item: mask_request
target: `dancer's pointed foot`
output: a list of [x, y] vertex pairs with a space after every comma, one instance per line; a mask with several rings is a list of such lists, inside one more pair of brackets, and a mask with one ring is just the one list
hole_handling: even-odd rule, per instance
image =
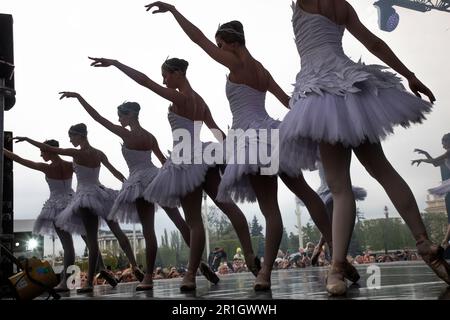
[[109, 285], [111, 285], [113, 288], [117, 286], [118, 283], [116, 278], [115, 277], [112, 273], [113, 272], [108, 271], [104, 269], [100, 271], [100, 275], [103, 279], [107, 281]]
[[419, 254], [427, 265], [434, 271], [437, 276], [443, 280], [448, 284], [450, 284], [450, 267], [443, 257], [444, 253], [444, 249], [442, 247], [432, 243], [430, 240], [422, 240], [415, 243]]
[[216, 274], [206, 263], [202, 262], [201, 262], [199, 266], [200, 271], [207, 280], [214, 284], [217, 284], [220, 280], [220, 279]]
[[330, 295], [334, 296], [338, 296], [345, 295], [347, 290], [347, 286], [344, 277], [344, 263], [339, 263], [333, 262], [328, 272], [326, 283], [326, 289]]
[[252, 255], [252, 258], [249, 259], [250, 263], [247, 263], [247, 268], [252, 272], [255, 277], [257, 277], [261, 269], [261, 262], [259, 258], [259, 257]]
[[153, 288], [153, 281], [152, 274], [145, 274], [143, 279], [140, 284], [136, 287], [136, 291], [143, 291], [152, 290]]
[[322, 246], [316, 246], [313, 252], [311, 259], [311, 265], [313, 266], [317, 266], [318, 261], [320, 254], [322, 251]]
[[187, 272], [186, 272], [184, 277], [183, 278], [180, 288], [180, 291], [185, 292], [193, 291], [196, 290], [195, 274], [189, 271]]
[[254, 286], [254, 290], [257, 291], [267, 291], [271, 289], [271, 285], [270, 272], [267, 272], [263, 270], [261, 270], [258, 274], [255, 281]]
[[142, 282], [144, 279], [145, 275], [137, 266], [133, 266], [135, 267], [132, 267], [132, 269], [134, 276], [139, 280], [137, 281]]
[[357, 283], [360, 278], [360, 276], [357, 270], [352, 264], [347, 261], [345, 261], [343, 267], [343, 273], [344, 277], [353, 283]]

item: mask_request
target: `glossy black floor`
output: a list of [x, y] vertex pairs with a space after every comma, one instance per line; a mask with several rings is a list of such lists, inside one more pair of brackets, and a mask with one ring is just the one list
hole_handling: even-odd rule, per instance
[[202, 277], [197, 277], [197, 291], [190, 293], [181, 293], [179, 287], [181, 279], [156, 280], [153, 291], [143, 292], [135, 292], [136, 283], [119, 284], [115, 289], [108, 286], [96, 286], [93, 293], [80, 295], [74, 292], [62, 294], [62, 299], [85, 300], [138, 300], [145, 299], [162, 300], [173, 299], [177, 300], [190, 299], [207, 300], [220, 299], [235, 300], [298, 299], [318, 300], [323, 299], [340, 299], [407, 300], [416, 299], [434, 300], [443, 299], [450, 300], [450, 287], [444, 282], [439, 280], [422, 261], [416, 262], [398, 262], [373, 265], [378, 268], [380, 276], [379, 288], [368, 288], [377, 284], [373, 277], [374, 269], [368, 269], [369, 265], [356, 266], [362, 278], [358, 284], [350, 286], [347, 295], [341, 298], [330, 298], [325, 290], [324, 279], [327, 268], [316, 268], [281, 270], [274, 271], [272, 275], [272, 289], [268, 292], [255, 292], [252, 288], [254, 278], [251, 273], [230, 274], [221, 276], [221, 281], [216, 285], [211, 285]]

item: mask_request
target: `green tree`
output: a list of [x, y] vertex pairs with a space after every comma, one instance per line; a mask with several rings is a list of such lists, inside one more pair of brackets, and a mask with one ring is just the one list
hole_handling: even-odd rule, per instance
[[175, 257], [176, 265], [179, 266], [187, 263], [189, 251], [187, 246], [184, 241], [184, 240], [181, 235], [177, 230], [175, 230], [171, 232], [170, 240], [171, 244], [171, 248], [175, 253]]
[[88, 260], [86, 259], [78, 259], [75, 261], [75, 265], [76, 265], [80, 268], [81, 272], [87, 272], [88, 270]]
[[227, 216], [220, 210], [215, 206], [208, 206], [208, 227], [210, 231], [210, 236], [212, 240], [222, 239], [228, 236], [235, 236], [234, 230]]
[[285, 228], [283, 226], [282, 238], [280, 244], [280, 249], [285, 253], [287, 252], [289, 245], [288, 240], [288, 236]]
[[109, 250], [106, 250], [102, 252], [102, 256], [105, 266], [110, 266], [112, 270], [116, 270], [118, 266], [118, 259], [114, 252]]
[[169, 243], [167, 231], [168, 230], [164, 229], [164, 233], [165, 234], [161, 235], [161, 246], [164, 247], [169, 247]]
[[298, 252], [299, 248], [299, 238], [298, 234], [296, 235], [295, 235], [291, 232], [289, 233], [288, 242], [288, 248], [289, 252], [293, 253], [294, 252]]
[[118, 254], [117, 261], [116, 269], [123, 270], [129, 267], [130, 264], [128, 259], [122, 251]]
[[428, 233], [431, 241], [440, 244], [444, 238], [446, 233], [448, 224], [447, 217], [446, 213], [440, 212], [442, 213], [424, 213], [422, 214], [425, 226]]
[[264, 256], [264, 252], [265, 240], [264, 236], [260, 235], [261, 236], [252, 236], [251, 239], [252, 243], [252, 247], [254, 252], [257, 256], [262, 257]]
[[376, 219], [366, 220], [363, 222], [357, 224], [355, 228], [355, 232], [359, 238], [360, 242], [364, 244], [360, 246], [364, 250], [370, 249], [376, 251], [385, 251], [386, 248], [388, 251], [401, 250], [405, 248], [410, 248], [415, 246], [414, 240], [408, 228], [401, 218], [381, 218]]
[[250, 233], [252, 237], [254, 237], [263, 236], [262, 229], [263, 231], [263, 228], [259, 223], [257, 218], [255, 214], [254, 216], [251, 224]]
[[138, 265], [140, 265], [144, 266], [144, 270], [143, 271], [147, 269], [146, 258], [146, 256], [145, 249], [140, 249], [136, 254], [136, 261]]
[[309, 242], [316, 243], [320, 240], [321, 235], [320, 232], [316, 226], [310, 222], [309, 222], [305, 225], [307, 226], [302, 227], [303, 241], [304, 245], [305, 244]]

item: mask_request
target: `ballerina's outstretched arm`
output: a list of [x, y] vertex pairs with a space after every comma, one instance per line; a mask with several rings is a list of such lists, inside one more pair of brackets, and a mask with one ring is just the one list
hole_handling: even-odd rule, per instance
[[147, 76], [141, 72], [130, 67], [116, 60], [104, 58], [100, 58], [88, 57], [93, 61], [90, 66], [99, 67], [105, 67], [114, 66], [136, 82], [175, 104], [176, 105], [181, 107], [186, 104], [186, 96], [177, 90], [169, 88], [164, 87], [160, 85], [152, 80]]
[[[192, 41], [198, 45], [213, 59], [223, 65], [229, 68], [231, 72], [240, 68], [241, 63], [238, 57], [233, 53], [222, 50], [214, 43], [207, 38], [200, 29], [193, 24], [187, 19], [172, 5], [159, 1], [146, 5], [147, 11], [148, 11], [155, 7], [159, 8], [152, 13], [171, 12], [180, 26]], [[272, 78], [269, 73], [269, 81], [270, 81], [268, 89], [285, 107], [289, 108], [289, 97]]]
[[436, 167], [441, 165], [444, 164], [446, 159], [450, 157], [450, 151], [448, 151], [442, 155], [436, 158], [432, 158], [429, 154], [429, 153], [423, 150], [419, 149], [415, 149], [414, 152], [425, 155], [427, 159], [420, 159], [412, 160], [411, 165], [417, 164], [415, 165], [419, 166], [422, 162], [424, 163], [428, 163], [433, 165]]
[[153, 14], [158, 13], [170, 12], [183, 30], [193, 42], [200, 46], [209, 56], [221, 64], [227, 67], [232, 71], [237, 69], [241, 64], [238, 57], [233, 54], [233, 53], [222, 50], [214, 43], [207, 38], [200, 29], [193, 24], [180, 13], [174, 6], [161, 1], [157, 1], [145, 6], [147, 11], [151, 10], [152, 8], [157, 7], [158, 9], [152, 12]]
[[207, 106], [204, 111], [203, 120], [207, 127], [208, 127], [215, 137], [219, 142], [223, 142], [226, 138], [226, 134], [222, 131], [213, 118], [211, 112]]
[[96, 121], [102, 125], [107, 129], [113, 133], [117, 135], [123, 139], [129, 133], [126, 129], [119, 125], [115, 124], [103, 117], [78, 93], [74, 92], [63, 91], [58, 93], [61, 94], [60, 100], [64, 98], [76, 98], [91, 117]]
[[21, 164], [22, 165], [31, 169], [32, 169], [46, 173], [47, 169], [48, 169], [49, 165], [45, 163], [35, 162], [25, 159], [10, 151], [4, 148], [3, 151], [5, 156], [11, 160]]
[[104, 153], [100, 151], [100, 160], [103, 165], [121, 182], [123, 182], [126, 180], [125, 176], [112, 165], [109, 161], [107, 157]]
[[163, 166], [167, 159], [166, 157], [162, 152], [160, 149], [157, 141], [156, 138], [153, 138], [152, 149], [153, 152]]
[[16, 140], [16, 143], [25, 141], [38, 148], [44, 151], [49, 152], [55, 153], [61, 155], [69, 156], [74, 157], [77, 153], [80, 150], [73, 148], [64, 148], [54, 147], [47, 144], [41, 143], [30, 138], [26, 137], [20, 137], [18, 136], [13, 138], [13, 140]]
[[278, 84], [269, 73], [269, 82], [268, 91], [272, 93], [286, 108], [290, 109], [290, 105], [289, 104], [290, 98]]
[[386, 43], [375, 35], [362, 24], [355, 10], [347, 1], [340, 0], [337, 2], [342, 2], [342, 5], [346, 7], [347, 11], [347, 16], [345, 24], [348, 31], [369, 50], [369, 51], [407, 79], [411, 90], [417, 97], [421, 98], [420, 92], [426, 95], [432, 104], [436, 100], [432, 92], [420, 81], [416, 78], [415, 74], [406, 67], [394, 53]]

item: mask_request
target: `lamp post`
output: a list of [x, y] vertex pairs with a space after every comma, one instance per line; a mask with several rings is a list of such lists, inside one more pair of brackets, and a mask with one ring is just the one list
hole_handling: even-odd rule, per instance
[[203, 192], [203, 208], [202, 213], [205, 232], [206, 253], [206, 259], [208, 259], [209, 258], [210, 250], [209, 236], [208, 219], [208, 213], [207, 200], [207, 196], [206, 192]]
[[302, 229], [301, 216], [301, 212], [300, 208], [301, 206], [300, 202], [298, 198], [296, 198], [296, 208], [295, 213], [297, 217], [297, 224], [299, 239], [299, 248], [303, 248], [303, 238]]
[[388, 231], [389, 215], [388, 208], [387, 206], [384, 207], [385, 221], [384, 236], [384, 240], [385, 254], [388, 254], [388, 243], [387, 239]]

